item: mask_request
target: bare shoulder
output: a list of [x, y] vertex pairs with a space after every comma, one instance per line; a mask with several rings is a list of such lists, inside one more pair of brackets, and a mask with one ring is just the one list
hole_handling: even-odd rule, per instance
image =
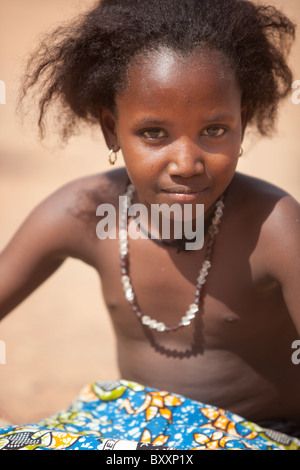
[[[118, 195], [126, 188], [127, 174], [125, 170], [121, 169], [112, 172], [88, 176], [69, 182], [50, 195], [32, 210], [13, 238], [9, 246], [15, 251], [20, 244], [27, 246], [27, 252], [32, 251], [36, 256], [51, 257], [55, 256], [64, 259], [71, 256], [80, 258], [84, 239], [87, 243], [95, 237], [96, 217], [96, 209], [98, 205], [107, 202], [113, 204], [118, 200]], [[40, 255], [36, 254], [40, 251]]]
[[[258, 272], [260, 276], [270, 280], [272, 285], [280, 287], [287, 309], [299, 335], [300, 335], [300, 317], [299, 312], [300, 292], [299, 288], [300, 270], [300, 207], [298, 202], [286, 192], [271, 184], [253, 178], [238, 176], [236, 183], [235, 192], [240, 188], [241, 200], [246, 202], [244, 206], [246, 216], [245, 219], [248, 224], [248, 229], [252, 234], [254, 241], [249, 259], [253, 276]], [[240, 211], [244, 207], [240, 205]]]
[[128, 177], [125, 168], [121, 168], [110, 172], [102, 173], [83, 177], [70, 182], [60, 188], [42, 203], [50, 205], [58, 214], [61, 210], [66, 216], [66, 212], [74, 214], [78, 211], [88, 212], [93, 211], [99, 204], [106, 203], [116, 204], [119, 196], [124, 192], [128, 181]]
[[290, 268], [296, 259], [300, 259], [300, 205], [293, 197], [279, 187], [262, 180], [244, 175], [237, 174], [232, 184], [232, 206], [235, 210], [235, 216], [236, 224], [240, 224], [244, 229], [245, 240], [252, 238], [255, 242], [252, 247], [258, 255], [257, 257], [264, 265], [269, 274], [279, 279], [281, 273], [285, 272], [287, 280], [287, 271], [293, 272]]
[[235, 205], [235, 209], [239, 209], [247, 217], [249, 222], [255, 223], [255, 220], [261, 222], [261, 228], [266, 232], [271, 229], [277, 227], [277, 231], [284, 230], [285, 224], [294, 225], [299, 224], [299, 216], [300, 204], [290, 194], [275, 185], [261, 179], [237, 173], [232, 184], [232, 189], [233, 197], [236, 201]]
[[65, 185], [40, 203], [28, 216], [0, 254], [0, 278], [2, 279], [0, 287], [0, 318], [8, 313], [53, 273], [69, 257], [77, 258], [93, 266], [95, 258], [96, 222], [96, 207], [105, 201], [114, 204], [118, 199], [118, 195], [124, 190], [127, 180], [126, 170], [118, 170], [114, 172], [82, 178]]

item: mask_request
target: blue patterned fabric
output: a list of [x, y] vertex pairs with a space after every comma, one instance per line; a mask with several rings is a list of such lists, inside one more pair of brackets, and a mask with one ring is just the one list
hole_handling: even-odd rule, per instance
[[160, 449], [199, 450], [205, 449], [230, 450], [240, 449], [267, 450], [300, 450], [300, 441], [281, 433], [262, 428], [228, 411], [194, 401], [179, 395], [157, 390], [132, 382], [121, 380], [115, 382], [95, 383], [85, 389], [69, 408], [37, 423], [20, 426], [9, 426], [0, 429], [0, 450], [20, 449], [75, 450], [109, 450], [150, 449], [159, 447]]

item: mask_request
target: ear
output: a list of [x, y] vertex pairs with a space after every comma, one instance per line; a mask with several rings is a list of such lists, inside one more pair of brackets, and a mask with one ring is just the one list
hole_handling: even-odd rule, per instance
[[117, 126], [117, 120], [113, 112], [105, 108], [100, 108], [99, 113], [99, 120], [102, 131], [108, 148], [117, 151], [121, 148], [118, 141]]
[[248, 122], [248, 106], [246, 105], [241, 109], [241, 113], [242, 131], [242, 140], [243, 142], [245, 132]]

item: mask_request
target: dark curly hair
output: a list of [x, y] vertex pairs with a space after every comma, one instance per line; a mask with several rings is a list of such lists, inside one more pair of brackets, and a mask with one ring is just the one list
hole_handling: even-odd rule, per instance
[[21, 103], [30, 88], [38, 85], [40, 94], [38, 125], [43, 138], [45, 129], [45, 117], [51, 103], [59, 103], [62, 108], [56, 115], [62, 119], [61, 135], [65, 139], [72, 135], [80, 122], [99, 124], [99, 107], [106, 107], [115, 111], [115, 96], [126, 88], [126, 70], [136, 55], [162, 46], [186, 54], [194, 51], [199, 47], [222, 52], [230, 61], [242, 90], [242, 105], [248, 105], [248, 124], [255, 126], [261, 135], [268, 135], [273, 130], [280, 100], [287, 96], [291, 88], [293, 77], [286, 60], [295, 34], [295, 25], [281, 12], [274, 7], [258, 5], [246, 0], [102, 0], [91, 10], [68, 25], [60, 27], [50, 34], [30, 59], [21, 92]]

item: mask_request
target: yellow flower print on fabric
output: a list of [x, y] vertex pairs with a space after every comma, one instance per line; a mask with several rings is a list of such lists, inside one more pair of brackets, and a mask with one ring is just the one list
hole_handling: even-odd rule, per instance
[[[105, 383], [101, 386], [96, 382], [92, 384], [91, 389], [85, 391], [85, 395], [90, 402], [93, 398], [94, 395], [94, 399], [100, 398], [100, 400], [105, 402], [108, 401], [112, 401], [116, 400], [124, 395], [128, 388], [136, 392], [143, 391], [145, 387], [134, 382], [120, 380], [117, 382]], [[84, 400], [84, 396], [80, 398]]]
[[128, 414], [133, 415], [137, 415], [141, 413], [145, 412], [146, 423], [147, 422], [153, 419], [160, 414], [164, 418], [171, 424], [172, 422], [172, 412], [169, 407], [179, 406], [183, 403], [179, 398], [167, 392], [161, 391], [163, 392], [148, 392], [143, 403], [138, 409], [134, 409], [131, 404], [129, 399], [125, 399], [120, 406], [120, 409], [125, 409]]
[[36, 428], [25, 427], [27, 428], [20, 427], [11, 432], [9, 432], [0, 439], [0, 449], [19, 450], [17, 449], [28, 450], [34, 450], [39, 448], [60, 450], [66, 449], [74, 444], [78, 440], [79, 436], [71, 433], [64, 433], [52, 431], [40, 430], [37, 431]]
[[[236, 422], [230, 420], [228, 416], [225, 415], [225, 411], [222, 409], [215, 409], [201, 408], [200, 410], [203, 415], [210, 420], [212, 424], [214, 429], [222, 430], [233, 437], [243, 438], [250, 439], [255, 439], [258, 434], [250, 429], [247, 435], [242, 436], [237, 432], [236, 427]], [[204, 426], [207, 427], [207, 425]]]
[[[72, 426], [76, 426], [80, 428], [85, 429], [84, 427], [86, 422], [93, 423], [96, 425], [99, 423], [99, 419], [94, 418], [92, 414], [87, 412], [79, 411], [71, 411], [63, 410], [57, 414], [43, 420], [39, 422], [39, 425], [47, 428], [51, 430], [54, 429], [60, 431], [64, 431], [68, 432]], [[82, 435], [88, 435], [101, 436], [101, 433], [94, 430], [86, 430], [84, 431], [77, 431]], [[106, 421], [101, 423], [105, 425], [111, 424], [112, 421]]]
[[[194, 440], [201, 445], [191, 449], [194, 450], [206, 450], [204, 449], [211, 450], [223, 449], [227, 448], [230, 449], [230, 448], [234, 449], [234, 441], [232, 436], [225, 435], [222, 431], [215, 431], [210, 437], [204, 433], [194, 433]], [[245, 449], [248, 448], [244, 443]], [[249, 445], [249, 449], [251, 448]]]
[[[237, 440], [243, 440], [245, 449], [249, 448], [253, 448], [250, 444], [248, 445], [244, 440], [255, 440], [261, 433], [258, 432], [260, 428], [253, 426], [252, 428], [249, 426], [245, 426], [250, 429], [248, 434], [241, 435], [236, 428], [237, 424], [245, 425], [245, 422], [240, 421], [239, 423], [233, 421], [228, 417], [223, 409], [207, 408], [200, 408], [201, 413], [209, 420], [209, 422], [199, 427], [199, 432], [193, 434], [194, 441], [201, 446], [193, 447], [193, 450], [210, 449], [210, 450], [217, 449], [234, 449], [237, 442]], [[202, 427], [203, 432], [200, 431]]]
[[279, 432], [268, 429], [264, 429], [254, 423], [246, 421], [243, 421], [241, 424], [252, 430], [254, 432], [268, 441], [272, 444], [276, 443], [279, 449], [284, 450], [299, 450], [299, 441], [294, 440], [290, 437], [286, 435]]
[[150, 431], [146, 428], [143, 431], [143, 432], [139, 441], [144, 443], [151, 444], [157, 446], [166, 444], [170, 436], [162, 434], [159, 434], [157, 437], [153, 438]]

